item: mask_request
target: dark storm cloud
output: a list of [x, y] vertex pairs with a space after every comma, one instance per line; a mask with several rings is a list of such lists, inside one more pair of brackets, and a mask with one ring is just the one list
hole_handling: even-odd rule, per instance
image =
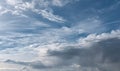
[[112, 39], [110, 39], [99, 42], [95, 45], [95, 47], [100, 49], [103, 53], [103, 60], [101, 60], [105, 62], [107, 60], [110, 62], [115, 63], [120, 62], [120, 55], [119, 57], [120, 51], [120, 39], [114, 38]]
[[120, 39], [118, 38], [109, 38], [111, 39], [102, 40], [98, 42], [94, 43], [95, 44], [88, 48], [74, 48], [68, 47], [62, 51], [50, 51], [47, 53], [51, 56], [55, 56], [59, 58], [63, 61], [63, 65], [69, 64], [68, 65], [76, 63], [77, 64], [81, 65], [81, 67], [92, 67], [90, 68], [94, 67], [98, 68], [101, 71], [110, 71], [115, 70], [113, 71], [118, 71], [119, 69], [118, 65], [120, 65], [120, 55], [119, 57], [120, 51]]

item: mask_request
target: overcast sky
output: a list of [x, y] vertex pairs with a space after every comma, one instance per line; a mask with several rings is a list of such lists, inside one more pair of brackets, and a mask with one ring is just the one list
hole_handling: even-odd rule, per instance
[[118, 0], [0, 0], [0, 71], [120, 71], [120, 17], [120, 1]]

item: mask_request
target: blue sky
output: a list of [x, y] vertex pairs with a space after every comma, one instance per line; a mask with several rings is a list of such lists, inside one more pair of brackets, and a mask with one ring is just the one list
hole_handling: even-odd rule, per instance
[[120, 9], [120, 1], [118, 0], [98, 0], [100, 1], [94, 0], [1, 0], [0, 3], [0, 71], [49, 71], [84, 71], [119, 71], [120, 69], [119, 67], [120, 63], [120, 55], [119, 57], [120, 51], [120, 15], [119, 17], [120, 12], [119, 7]]

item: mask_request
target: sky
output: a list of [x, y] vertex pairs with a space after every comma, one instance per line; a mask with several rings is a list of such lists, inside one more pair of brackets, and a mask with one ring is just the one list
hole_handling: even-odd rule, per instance
[[120, 51], [120, 0], [0, 0], [0, 71], [120, 71], [120, 55], [119, 57]]

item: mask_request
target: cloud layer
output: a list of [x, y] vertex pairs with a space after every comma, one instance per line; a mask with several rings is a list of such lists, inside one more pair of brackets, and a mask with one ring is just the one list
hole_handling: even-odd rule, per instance
[[119, 20], [120, 18], [119, 13], [120, 1], [116, 0], [105, 0], [107, 1], [102, 0], [98, 1], [92, 0], [41, 0], [6, 0], [2, 1], [2, 0], [0, 2], [0, 71], [119, 71], [120, 61], [119, 50], [120, 52], [120, 27]]
[[[84, 38], [80, 38], [78, 41], [78, 42], [70, 44], [68, 43], [49, 43], [46, 45], [32, 45], [31, 47], [27, 48], [28, 47], [23, 48], [22, 47], [22, 52], [26, 52], [27, 51], [23, 51], [23, 49], [26, 49], [30, 51], [31, 48], [32, 52], [37, 52], [36, 56], [37, 55], [38, 55], [37, 59], [34, 59], [34, 61], [29, 61], [31, 62], [25, 61], [20, 61], [22, 60], [17, 61], [11, 60], [6, 60], [5, 63], [15, 64], [20, 65], [22, 65], [26, 67], [32, 67], [34, 69], [38, 69], [36, 70], [43, 69], [47, 69], [45, 70], [52, 68], [53, 70], [66, 67], [64, 68], [67, 68], [62, 71], [66, 71], [67, 69], [68, 68], [73, 69], [73, 71], [76, 69], [83, 71], [85, 70], [88, 71], [92, 70], [95, 71], [107, 71], [112, 70], [119, 71], [119, 67], [120, 61], [119, 53], [120, 47], [119, 49], [120, 39], [120, 32], [118, 29], [117, 31], [113, 31], [110, 33], [103, 33], [98, 35], [92, 34], [91, 34]], [[17, 49], [17, 53], [18, 52], [21, 50]]]

